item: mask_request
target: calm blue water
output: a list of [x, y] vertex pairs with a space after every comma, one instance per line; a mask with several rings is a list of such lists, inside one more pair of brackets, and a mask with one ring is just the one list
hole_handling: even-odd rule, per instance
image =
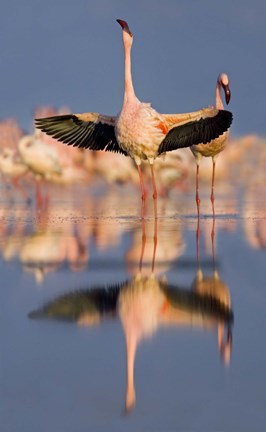
[[[152, 215], [152, 202], [148, 207], [144, 226], [139, 217], [140, 205], [138, 193], [126, 187], [114, 188], [111, 192], [79, 190], [51, 194], [50, 202], [41, 214], [37, 214], [33, 205], [26, 207], [22, 202], [8, 203], [4, 198], [1, 203], [0, 263], [1, 277], [1, 384], [0, 388], [1, 410], [1, 431], [8, 432], [63, 431], [67, 432], [100, 431], [264, 431], [266, 426], [266, 396], [265, 392], [266, 352], [265, 345], [266, 305], [265, 284], [266, 208], [253, 202], [257, 198], [230, 191], [217, 195], [215, 226], [207, 193], [202, 195], [198, 260], [197, 255], [197, 219], [193, 193], [173, 193], [165, 203], [159, 200], [159, 215], [157, 230]], [[213, 245], [211, 235], [213, 228], [215, 233]], [[154, 239], [156, 233], [157, 237], [156, 251]]]

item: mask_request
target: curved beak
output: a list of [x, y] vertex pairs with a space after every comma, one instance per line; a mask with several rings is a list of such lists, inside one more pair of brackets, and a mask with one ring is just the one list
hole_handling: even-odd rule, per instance
[[123, 31], [127, 32], [131, 37], [133, 36], [132, 32], [130, 30], [128, 25], [126, 21], [118, 19], [116, 20], [121, 26]]
[[225, 96], [226, 104], [229, 104], [231, 97], [231, 92], [229, 86], [230, 85], [223, 85], [224, 93], [225, 91]]

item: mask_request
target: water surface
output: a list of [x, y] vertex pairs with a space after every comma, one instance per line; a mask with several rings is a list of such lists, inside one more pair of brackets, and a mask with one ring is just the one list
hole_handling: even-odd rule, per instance
[[1, 203], [1, 325], [1, 422], [3, 431], [113, 431], [263, 431], [266, 425], [265, 392], [266, 353], [264, 339], [266, 316], [265, 276], [266, 206], [253, 191], [245, 192], [231, 188], [217, 190], [214, 219], [207, 190], [201, 189], [201, 217], [198, 221], [193, 192], [172, 192], [169, 199], [159, 200], [157, 225], [154, 220], [152, 203], [149, 198], [145, 222], [140, 219], [140, 199], [135, 189], [125, 186], [110, 190], [78, 188], [51, 192], [49, 202], [41, 212], [36, 212], [34, 204], [27, 206], [18, 200], [12, 203], [4, 198]]

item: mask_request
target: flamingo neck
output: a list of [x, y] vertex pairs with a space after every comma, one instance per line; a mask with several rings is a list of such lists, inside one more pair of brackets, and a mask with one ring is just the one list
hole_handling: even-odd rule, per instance
[[124, 44], [125, 64], [125, 73], [124, 92], [124, 102], [128, 100], [129, 99], [135, 98], [135, 94], [132, 80], [131, 67], [131, 46], [127, 44]]
[[219, 109], [223, 110], [224, 108], [224, 107], [221, 95], [221, 86], [222, 88], [220, 80], [217, 81], [216, 90], [216, 108]]
[[137, 345], [137, 337], [134, 335], [129, 335], [126, 337], [127, 353], [127, 381], [126, 402], [126, 409], [129, 410], [135, 405], [136, 395], [135, 396], [134, 375], [134, 365], [136, 353]]

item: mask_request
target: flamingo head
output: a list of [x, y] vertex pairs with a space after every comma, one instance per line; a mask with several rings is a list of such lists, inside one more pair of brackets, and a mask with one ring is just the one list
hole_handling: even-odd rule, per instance
[[129, 28], [129, 27], [126, 21], [118, 19], [117, 18], [117, 22], [121, 25], [122, 29], [122, 32], [124, 43], [127, 43], [131, 45], [133, 40], [133, 35]]
[[26, 151], [34, 145], [34, 141], [32, 136], [30, 135], [26, 135], [22, 137], [19, 142], [18, 145], [19, 152], [22, 154], [25, 150]]
[[231, 93], [229, 86], [229, 79], [227, 74], [225, 73], [221, 73], [218, 78], [218, 83], [223, 87], [225, 95], [226, 104], [230, 103]]
[[14, 152], [15, 151], [10, 148], [6, 147], [7, 148], [2, 148], [0, 151], [0, 157], [3, 159], [11, 159], [13, 155]]

